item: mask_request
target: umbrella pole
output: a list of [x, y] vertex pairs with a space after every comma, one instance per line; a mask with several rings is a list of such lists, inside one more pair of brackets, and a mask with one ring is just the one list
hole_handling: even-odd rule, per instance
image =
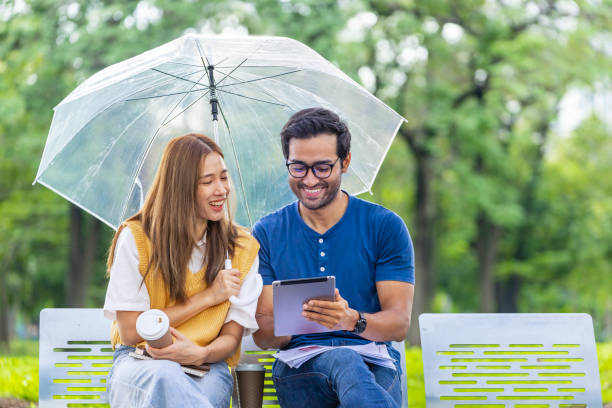
[[213, 120], [213, 134], [215, 143], [219, 144], [218, 129], [218, 100], [216, 94], [216, 86], [214, 76], [214, 67], [211, 63], [207, 66], [210, 92], [211, 113]]

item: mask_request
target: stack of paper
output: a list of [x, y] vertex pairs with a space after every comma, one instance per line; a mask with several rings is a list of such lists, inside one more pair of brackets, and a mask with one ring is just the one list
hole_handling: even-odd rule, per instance
[[349, 348], [359, 353], [366, 362], [393, 369], [395, 370], [393, 360], [388, 353], [386, 346], [383, 344], [377, 344], [373, 342], [361, 345], [341, 346], [332, 346], [310, 345], [287, 350], [281, 350], [273, 356], [293, 368], [298, 368], [305, 362], [314, 357], [329, 350], [337, 348]]

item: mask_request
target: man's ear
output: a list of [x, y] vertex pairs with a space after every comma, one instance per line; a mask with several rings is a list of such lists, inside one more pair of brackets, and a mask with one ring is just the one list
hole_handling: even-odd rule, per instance
[[346, 173], [348, 170], [351, 159], [351, 153], [349, 152], [344, 160], [343, 159], [341, 163], [342, 165], [342, 173]]

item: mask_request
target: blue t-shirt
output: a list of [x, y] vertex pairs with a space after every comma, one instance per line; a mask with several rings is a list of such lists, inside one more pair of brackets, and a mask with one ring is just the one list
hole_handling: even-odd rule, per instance
[[[375, 313], [381, 310], [375, 282], [391, 280], [414, 283], [414, 259], [412, 241], [403, 220], [393, 212], [380, 206], [349, 195], [348, 205], [342, 218], [324, 234], [319, 234], [308, 226], [300, 216], [297, 201], [259, 220], [254, 227], [253, 234], [260, 244], [259, 259], [259, 270], [265, 285], [270, 285], [275, 280], [293, 279], [332, 275], [336, 277], [336, 285], [341, 295], [353, 309], [368, 313]], [[308, 344], [336, 345], [365, 343], [370, 341], [347, 331], [332, 332], [293, 336], [286, 348], [292, 348]]]

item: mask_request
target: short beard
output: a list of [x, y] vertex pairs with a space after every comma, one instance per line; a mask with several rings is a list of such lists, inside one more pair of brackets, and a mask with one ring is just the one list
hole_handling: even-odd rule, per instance
[[[317, 210], [322, 208], [330, 204], [337, 196], [340, 189], [340, 185], [338, 185], [336, 189], [333, 191], [328, 190], [328, 195], [321, 201], [319, 203], [313, 204], [300, 200], [300, 202], [303, 206], [309, 210]], [[325, 187], [329, 189], [329, 184], [325, 182]], [[298, 189], [302, 189], [302, 186], [298, 185]]]

